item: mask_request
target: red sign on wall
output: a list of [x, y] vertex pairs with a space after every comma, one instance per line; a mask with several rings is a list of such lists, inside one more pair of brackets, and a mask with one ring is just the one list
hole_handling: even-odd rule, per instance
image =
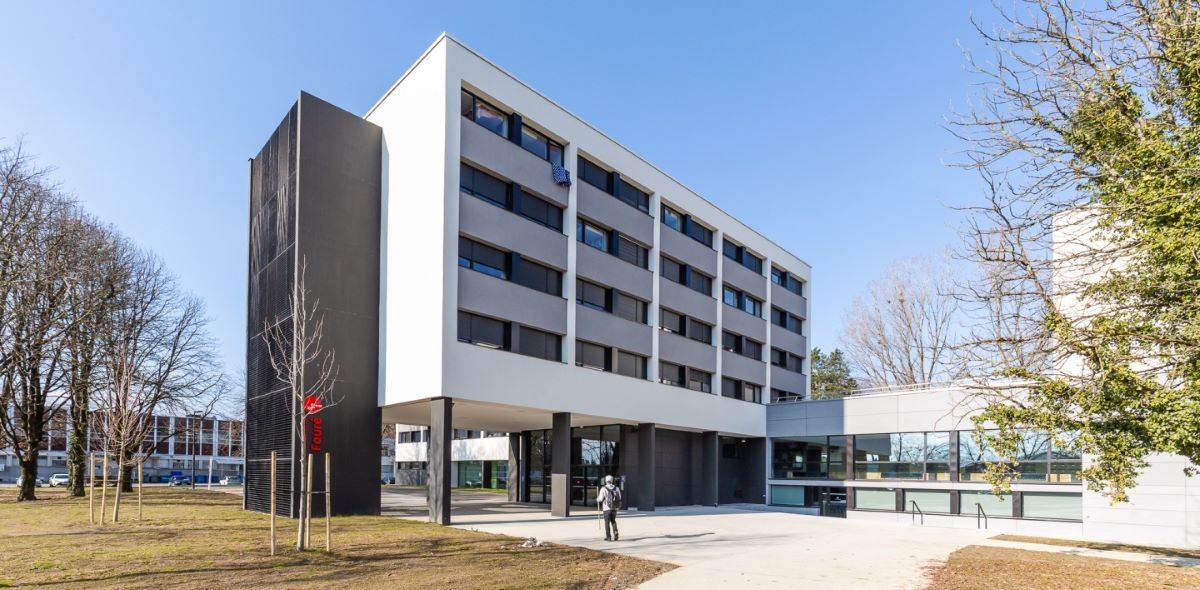
[[[308, 427], [310, 431], [309, 437], [309, 451], [314, 452], [319, 452], [322, 450], [323, 436], [323, 422], [322, 418], [310, 415], [307, 419]], [[314, 396], [308, 396], [304, 399], [303, 406], [305, 414], [314, 414], [320, 412], [323, 407], [321, 400]]]

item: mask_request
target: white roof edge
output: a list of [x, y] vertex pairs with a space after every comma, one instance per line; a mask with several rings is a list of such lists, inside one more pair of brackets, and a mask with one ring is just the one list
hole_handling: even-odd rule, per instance
[[451, 41], [557, 108], [613, 143], [650, 167], [677, 184], [717, 210], [741, 224], [748, 230], [767, 242], [804, 264], [811, 273], [813, 266], [804, 259], [765, 235], [714, 203], [672, 175], [663, 170], [636, 152], [539, 91], [447, 32], [443, 32], [438, 37], [373, 106], [364, 117], [368, 117], [421, 62], [444, 40]]

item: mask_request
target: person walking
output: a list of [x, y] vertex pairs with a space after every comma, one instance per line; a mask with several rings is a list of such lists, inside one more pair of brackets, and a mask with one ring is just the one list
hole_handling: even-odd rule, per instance
[[615, 485], [612, 475], [605, 475], [605, 485], [599, 489], [597, 496], [597, 506], [603, 513], [603, 517], [606, 541], [615, 541], [619, 539], [619, 535], [617, 527], [617, 513], [622, 503], [622, 497], [620, 489]]

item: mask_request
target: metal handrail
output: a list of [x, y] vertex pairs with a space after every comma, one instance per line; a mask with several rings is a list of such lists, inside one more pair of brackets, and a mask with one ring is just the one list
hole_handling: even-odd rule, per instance
[[923, 527], [924, 521], [924, 513], [919, 507], [916, 501], [910, 500], [911, 505], [913, 510], [912, 514], [912, 518], [913, 522], [916, 522], [916, 518], [919, 513], [920, 515], [920, 523]]
[[976, 502], [975, 504], [977, 508], [977, 529], [980, 528], [980, 517], [982, 516], [983, 529], [988, 529], [988, 517], [986, 513], [983, 509], [980, 503]]

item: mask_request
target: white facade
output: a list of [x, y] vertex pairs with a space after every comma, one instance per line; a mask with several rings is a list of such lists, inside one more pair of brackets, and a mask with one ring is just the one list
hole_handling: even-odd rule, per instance
[[[575, 156], [581, 152], [617, 170], [651, 194], [650, 209], [655, 235], [661, 230], [657, 217], [660, 202], [668, 202], [716, 228], [717, 262], [725, 235], [766, 258], [767, 280], [773, 262], [809, 283], [810, 267], [591, 126], [448, 36], [442, 36], [369, 112], [365, 119], [383, 128], [384, 152], [380, 396], [385, 421], [423, 423], [429, 414], [419, 402], [439, 395], [455, 398], [455, 427], [514, 432], [547, 427], [552, 412], [571, 412], [573, 425], [654, 423], [666, 428], [758, 437], [764, 433], [764, 406], [720, 396], [721, 353], [718, 343], [712, 395], [658, 383], [660, 330], [654, 330], [646, 380], [575, 367], [575, 285], [578, 245], [574, 235], [580, 185]], [[565, 164], [574, 180], [562, 223], [567, 246], [563, 278], [566, 322], [560, 364], [460, 343], [455, 338], [461, 271], [457, 264], [460, 211], [459, 172], [463, 138], [473, 124], [459, 115], [460, 92], [464, 88], [529, 120], [565, 146]], [[648, 323], [653, 328], [658, 323], [659, 243], [656, 239], [649, 256], [654, 288]], [[716, 337], [719, 341], [724, 315], [741, 312], [717, 303]], [[803, 322], [804, 370], [806, 374], [808, 323]], [[768, 365], [762, 391], [771, 392], [771, 371]], [[769, 351], [772, 331], [768, 322], [764, 352]], [[519, 290], [497, 297], [533, 297]], [[770, 310], [770, 288], [766, 289], [766, 309]], [[718, 268], [716, 279], [718, 294], [722, 277]]]

